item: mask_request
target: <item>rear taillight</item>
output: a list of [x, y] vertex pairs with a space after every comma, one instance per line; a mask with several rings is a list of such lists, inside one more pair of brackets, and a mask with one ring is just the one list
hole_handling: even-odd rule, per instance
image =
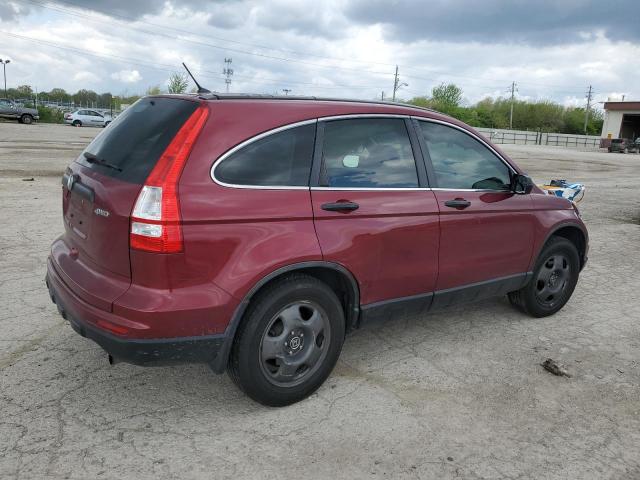
[[180, 208], [177, 186], [182, 172], [194, 144], [208, 117], [209, 111], [205, 105], [200, 105], [180, 129], [160, 158], [148, 177], [137, 198], [131, 218], [130, 248], [159, 253], [175, 253], [183, 251], [183, 243]]

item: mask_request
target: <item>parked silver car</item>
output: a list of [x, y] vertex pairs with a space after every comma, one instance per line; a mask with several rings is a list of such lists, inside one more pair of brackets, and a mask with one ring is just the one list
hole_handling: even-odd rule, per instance
[[64, 119], [65, 123], [78, 127], [85, 126], [90, 126], [105, 127], [110, 123], [112, 119], [108, 114], [104, 115], [94, 110], [82, 109], [74, 112], [65, 114]]

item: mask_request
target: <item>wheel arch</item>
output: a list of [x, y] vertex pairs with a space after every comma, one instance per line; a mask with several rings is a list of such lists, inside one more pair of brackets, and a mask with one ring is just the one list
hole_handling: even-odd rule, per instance
[[584, 227], [576, 223], [571, 222], [567, 222], [558, 225], [553, 228], [542, 243], [534, 259], [536, 260], [550, 239], [555, 236], [565, 238], [573, 243], [578, 250], [580, 261], [580, 269], [582, 269], [586, 263], [587, 259], [588, 235]]
[[337, 263], [324, 261], [307, 261], [281, 267], [264, 276], [249, 290], [235, 310], [230, 321], [225, 333], [226, 338], [223, 345], [210, 366], [217, 374], [225, 371], [230, 351], [239, 325], [251, 301], [267, 286], [291, 273], [305, 273], [326, 283], [337, 295], [343, 306], [346, 323], [345, 327], [347, 331], [356, 327], [359, 317], [360, 309], [360, 295], [359, 286], [353, 274], [345, 267]]

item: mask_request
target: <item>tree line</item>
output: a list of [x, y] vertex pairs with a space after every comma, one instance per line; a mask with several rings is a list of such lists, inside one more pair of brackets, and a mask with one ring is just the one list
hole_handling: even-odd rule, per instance
[[[458, 119], [472, 126], [479, 127], [502, 129], [508, 129], [510, 124], [510, 116], [512, 103], [509, 98], [486, 98], [470, 106], [463, 106], [463, 91], [457, 86], [453, 84], [442, 84], [433, 88], [430, 96], [421, 96], [410, 99], [407, 103], [433, 109]], [[573, 134], [584, 134], [585, 108], [577, 107], [566, 107], [560, 104], [547, 100], [533, 101], [513, 100], [513, 130], [531, 130], [549, 132]], [[590, 109], [586, 132], [590, 135], [600, 135], [603, 123], [603, 113], [599, 110]]]
[[[138, 100], [143, 95], [135, 94], [126, 94], [114, 95], [110, 92], [99, 93], [88, 89], [81, 89], [74, 93], [68, 93], [64, 88], [53, 88], [52, 90], [37, 92], [37, 99], [39, 103], [56, 103], [62, 106], [69, 105], [92, 108], [120, 110], [121, 105], [131, 104]], [[145, 95], [155, 95], [163, 93], [185, 93], [188, 88], [188, 80], [185, 74], [175, 73], [168, 78], [166, 89], [162, 89], [160, 85], [153, 86], [147, 89]], [[6, 97], [28, 103], [35, 103], [36, 93], [30, 85], [22, 85], [15, 88], [8, 88]]]
[[[433, 88], [430, 95], [411, 98], [407, 103], [436, 110], [476, 127], [503, 129], [509, 129], [512, 103], [509, 98], [486, 98], [470, 106], [463, 105], [463, 90], [454, 84], [442, 84]], [[533, 101], [513, 100], [513, 129], [575, 134], [584, 134], [585, 109], [580, 107], [567, 107], [548, 100]], [[91, 108], [121, 110], [122, 105], [130, 105], [142, 96], [137, 94], [129, 94], [114, 95], [110, 92], [98, 93], [92, 90], [82, 89], [70, 94], [61, 88], [54, 88], [50, 91], [39, 92], [38, 96], [41, 121], [63, 122], [62, 112], [41, 105], [51, 102], [64, 106], [87, 107]], [[185, 74], [175, 73], [169, 77], [165, 91], [158, 85], [147, 88], [146, 95], [155, 95], [163, 93], [185, 93], [190, 85]], [[7, 97], [31, 102], [35, 101], [35, 93], [29, 84], [7, 89]], [[592, 109], [589, 113], [586, 132], [590, 135], [600, 135], [603, 123], [603, 115], [601, 111]]]

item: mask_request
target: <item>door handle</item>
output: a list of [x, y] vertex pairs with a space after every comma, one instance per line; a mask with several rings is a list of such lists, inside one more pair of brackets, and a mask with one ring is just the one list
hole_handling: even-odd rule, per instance
[[322, 204], [321, 209], [328, 211], [353, 211], [359, 209], [359, 204], [352, 202], [335, 202], [333, 203], [328, 203]]
[[446, 201], [444, 202], [445, 206], [458, 209], [463, 209], [469, 207], [471, 204], [471, 202], [464, 199], [459, 198], [455, 198], [457, 199]]

